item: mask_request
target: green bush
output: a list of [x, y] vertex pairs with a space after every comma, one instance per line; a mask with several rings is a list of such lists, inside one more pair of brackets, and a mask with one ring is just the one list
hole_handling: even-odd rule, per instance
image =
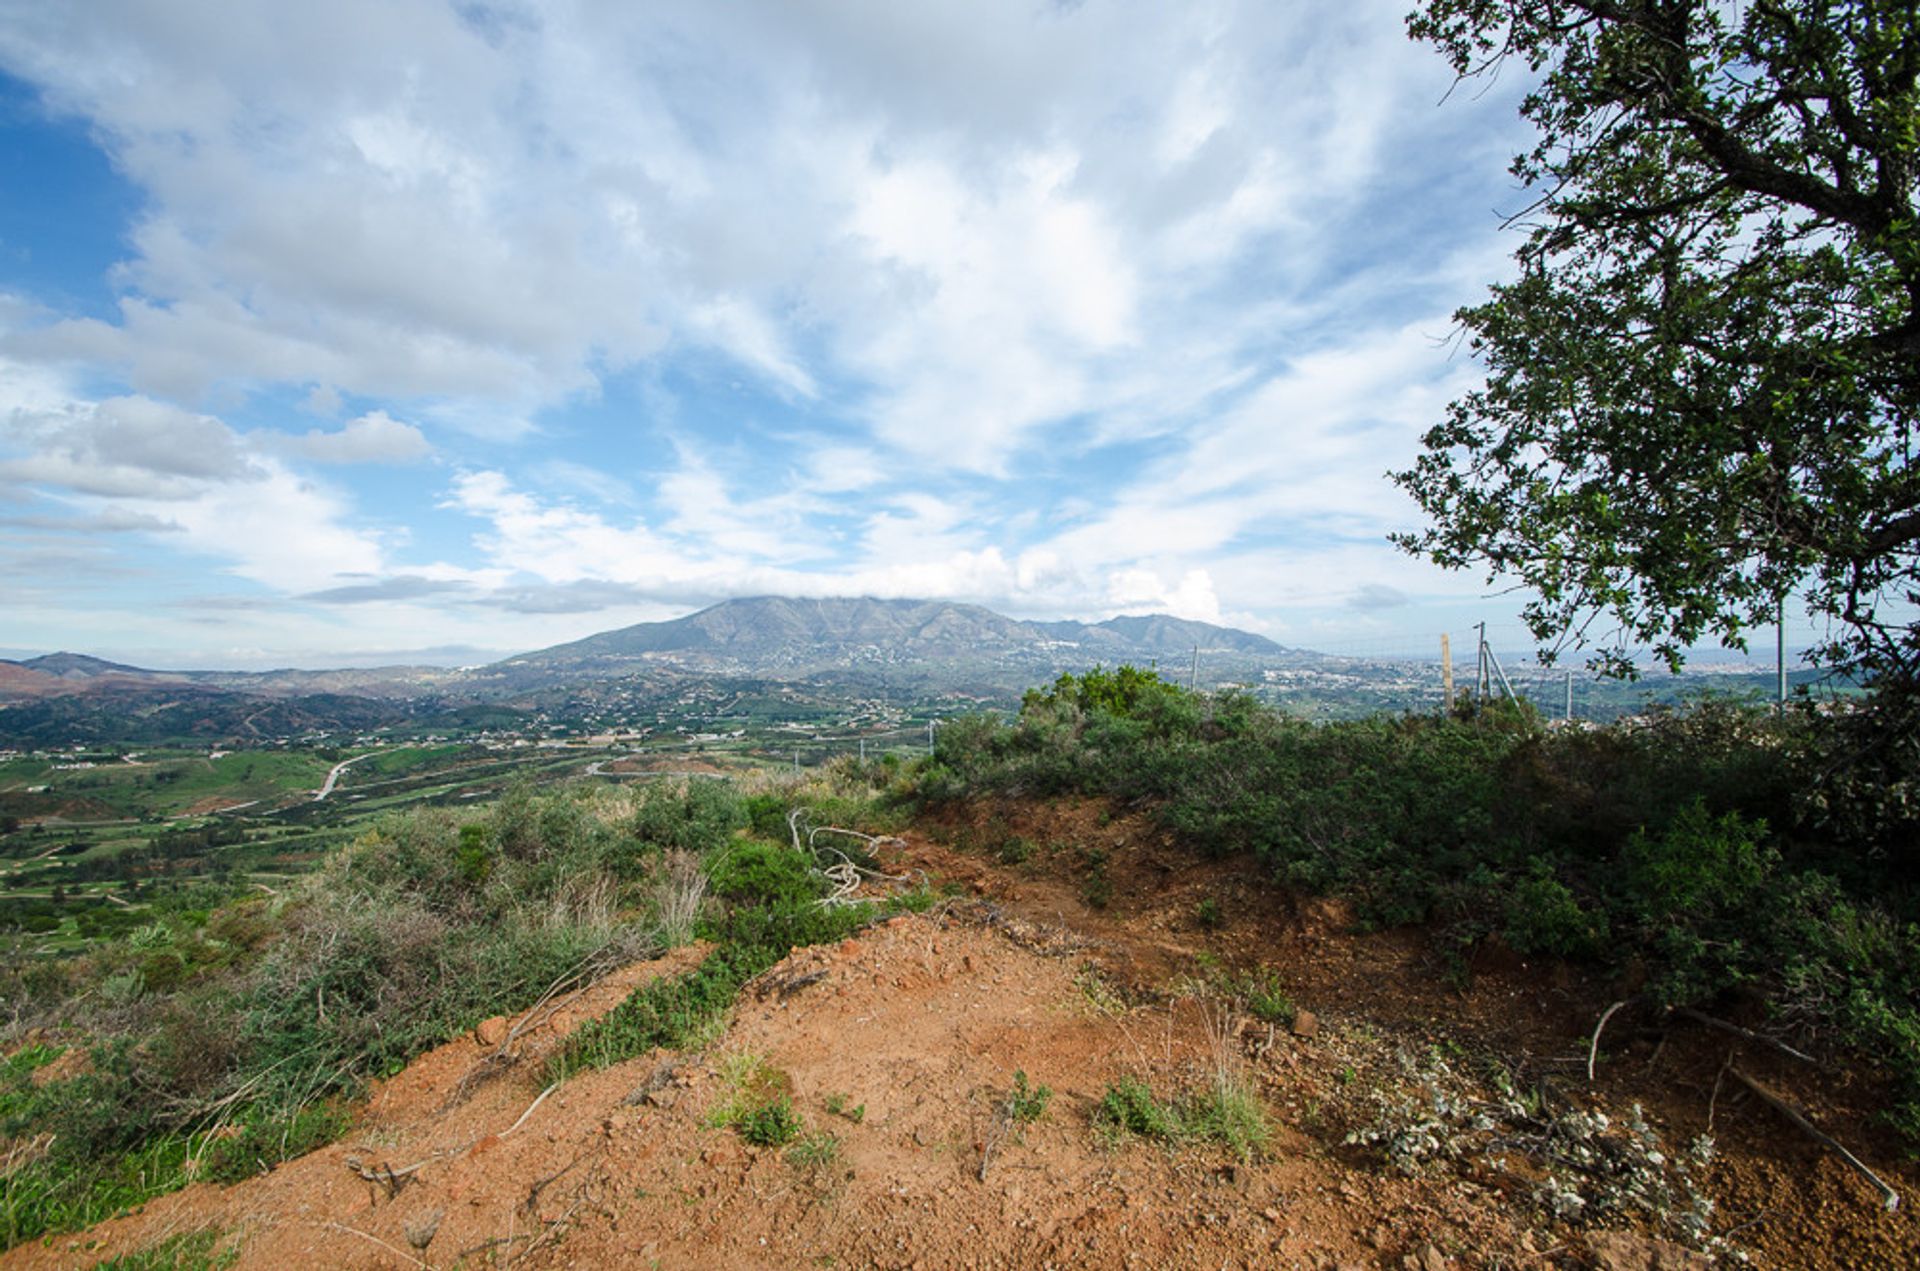
[[484, 884], [492, 871], [492, 862], [485, 827], [475, 824], [460, 827], [456, 857], [455, 872], [463, 882], [476, 886]]
[[759, 1106], [744, 1113], [735, 1124], [736, 1131], [744, 1142], [760, 1147], [780, 1147], [796, 1139], [804, 1127], [789, 1097], [783, 1096], [773, 1101]]
[[1609, 930], [1605, 913], [1593, 913], [1583, 908], [1571, 890], [1554, 877], [1549, 866], [1540, 861], [1532, 873], [1514, 885], [1507, 902], [1504, 932], [1509, 943], [1521, 953], [1541, 953], [1562, 957], [1584, 956], [1604, 950]]
[[808, 858], [784, 844], [744, 839], [734, 844], [709, 865], [709, 887], [714, 894], [732, 900], [752, 900], [779, 907], [791, 906], [815, 900], [822, 894], [821, 881]]
[[748, 825], [748, 806], [728, 780], [715, 778], [684, 778], [651, 782], [640, 789], [629, 828], [634, 837], [653, 847], [707, 853], [727, 844], [736, 831]]
[[[1093, 795], [1148, 810], [1198, 854], [1254, 854], [1288, 887], [1349, 897], [1363, 926], [1433, 923], [1456, 950], [1497, 932], [1521, 952], [1579, 959], [1643, 975], [1660, 1001], [1708, 1006], [1732, 992], [1766, 1002], [1783, 1028], [1802, 1027], [1881, 1057], [1913, 1092], [1911, 1124], [1920, 1129], [1920, 1053], [1909, 1044], [1920, 1013], [1920, 859], [1900, 837], [1919, 817], [1904, 793], [1920, 781], [1858, 758], [1865, 727], [1857, 712], [1772, 714], [1713, 699], [1602, 729], [1547, 730], [1532, 711], [1492, 705], [1449, 718], [1434, 714], [1314, 725], [1263, 708], [1243, 693], [1199, 699], [1134, 668], [1067, 677], [1027, 695], [1019, 719], [950, 733], [953, 746], [903, 775], [899, 797], [923, 804], [983, 796]], [[1082, 895], [1097, 907], [1114, 898], [1105, 864], [1090, 856]]]

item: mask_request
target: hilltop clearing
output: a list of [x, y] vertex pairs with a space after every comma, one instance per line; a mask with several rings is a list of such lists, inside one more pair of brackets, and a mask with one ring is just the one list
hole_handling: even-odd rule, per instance
[[[241, 1266], [1069, 1266], [1707, 1266], [1684, 1242], [1768, 1266], [1904, 1266], [1920, 1257], [1920, 1232], [1907, 1211], [1887, 1215], [1868, 1184], [1736, 1089], [1711, 1089], [1726, 1058], [1798, 1100], [1909, 1196], [1920, 1180], [1871, 1124], [1871, 1093], [1852, 1080], [1819, 1080], [1768, 1051], [1694, 1027], [1620, 1027], [1586, 1082], [1586, 1047], [1597, 1005], [1553, 967], [1489, 966], [1465, 992], [1445, 987], [1427, 942], [1413, 933], [1357, 935], [1339, 904], [1293, 902], [1240, 862], [1184, 860], [1148, 819], [1076, 802], [984, 808], [886, 847], [879, 868], [962, 881], [966, 891], [926, 914], [897, 916], [836, 943], [798, 950], [747, 983], [729, 1020], [682, 1049], [651, 1049], [548, 1088], [547, 1061], [587, 1019], [608, 1012], [632, 986], [685, 972], [706, 947], [627, 967], [549, 1014], [491, 1021], [372, 1088], [339, 1141], [235, 1186], [196, 1185], [91, 1231], [14, 1249], [5, 1267], [83, 1267], [202, 1231]], [[1089, 906], [1083, 861], [1088, 847], [1105, 849], [1112, 896]], [[791, 1138], [751, 1134], [758, 1108], [789, 1109]], [[1030, 845], [1023, 861], [979, 847], [984, 826]], [[1693, 1149], [1711, 1118], [1714, 1151]], [[488, 1055], [513, 1054], [488, 1078]]]

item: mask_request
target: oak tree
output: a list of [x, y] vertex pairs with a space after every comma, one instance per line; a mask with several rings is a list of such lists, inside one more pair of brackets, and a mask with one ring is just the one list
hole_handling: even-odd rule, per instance
[[1465, 77], [1525, 73], [1531, 86], [1521, 113], [1538, 128], [1538, 144], [1513, 163], [1534, 201], [1513, 219], [1525, 232], [1516, 277], [1458, 316], [1485, 383], [1453, 404], [1411, 468], [1393, 475], [1431, 517], [1431, 527], [1396, 540], [1446, 566], [1482, 565], [1533, 593], [1524, 615], [1543, 645], [1600, 644], [1599, 661], [1625, 671], [1627, 646], [1649, 645], [1677, 670], [1688, 646], [1713, 638], [1735, 647], [1791, 593], [1831, 620], [1824, 661], [1874, 677], [1920, 670], [1920, 473], [1912, 463], [1920, 398], [1920, 238], [1914, 217], [1920, 153], [1920, 29], [1915, 0], [1428, 0], [1408, 23]]

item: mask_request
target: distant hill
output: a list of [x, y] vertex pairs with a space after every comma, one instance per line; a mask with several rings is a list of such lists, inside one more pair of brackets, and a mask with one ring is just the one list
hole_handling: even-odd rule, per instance
[[1015, 679], [1026, 682], [1036, 668], [1085, 666], [1097, 661], [1144, 661], [1193, 652], [1282, 659], [1289, 651], [1264, 637], [1238, 630], [1158, 615], [1113, 618], [1101, 623], [1021, 621], [973, 604], [908, 599], [755, 597], [725, 601], [683, 618], [627, 627], [510, 658], [481, 670], [480, 676], [501, 680], [616, 675], [658, 664], [739, 674], [776, 675], [863, 668], [929, 671], [939, 666], [976, 669], [998, 663]]
[[42, 673], [68, 679], [85, 679], [115, 674], [142, 677], [149, 677], [162, 674], [108, 661], [96, 657], [62, 651], [29, 659], [15, 664]]

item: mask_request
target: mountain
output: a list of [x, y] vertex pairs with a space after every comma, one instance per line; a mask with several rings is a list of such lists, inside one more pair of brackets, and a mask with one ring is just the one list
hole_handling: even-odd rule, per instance
[[671, 654], [790, 665], [836, 659], [872, 649], [933, 658], [960, 656], [986, 645], [1029, 645], [1043, 638], [1031, 627], [979, 606], [930, 601], [759, 597], [725, 601], [681, 619], [632, 626], [511, 658], [499, 665], [589, 665], [656, 654]]
[[635, 625], [510, 658], [475, 672], [476, 680], [526, 689], [570, 678], [597, 678], [677, 671], [782, 677], [846, 671], [884, 673], [887, 678], [1021, 686], [1061, 669], [1082, 669], [1096, 662], [1143, 662], [1212, 654], [1214, 673], [1223, 654], [1238, 664], [1279, 661], [1295, 655], [1276, 643], [1248, 632], [1160, 615], [1117, 617], [1101, 623], [1021, 621], [972, 604], [907, 599], [754, 597], [725, 601], [683, 618]]
[[166, 673], [153, 671], [113, 662], [87, 655], [62, 651], [25, 660], [14, 664], [43, 674], [71, 681], [84, 681], [112, 677], [128, 677], [141, 679], [176, 678]]
[[56, 675], [15, 662], [0, 660], [0, 702], [12, 698], [36, 698], [70, 690], [69, 686]]
[[1134, 653], [1144, 651], [1163, 656], [1185, 651], [1228, 652], [1259, 656], [1284, 657], [1291, 651], [1263, 636], [1231, 628], [1158, 614], [1137, 616], [1119, 616], [1100, 623], [1058, 622], [1032, 624], [1057, 639], [1080, 642], [1093, 647], [1108, 646]]

